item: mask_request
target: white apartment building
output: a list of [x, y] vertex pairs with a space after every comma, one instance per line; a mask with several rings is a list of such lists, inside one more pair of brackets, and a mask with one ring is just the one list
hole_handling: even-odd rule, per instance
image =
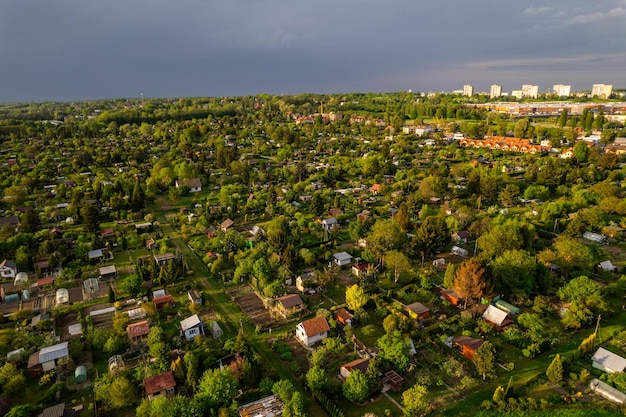
[[536, 85], [523, 85], [522, 88], [522, 96], [524, 97], [533, 98], [537, 98], [538, 96], [538, 86]]
[[499, 98], [502, 94], [502, 87], [501, 85], [493, 84], [492, 86], [491, 84], [490, 94], [490, 98]]
[[553, 86], [553, 93], [558, 96], [561, 97], [567, 97], [570, 95], [571, 91], [571, 85], [570, 85], [557, 84]]
[[592, 97], [596, 96], [600, 98], [607, 98], [611, 95], [613, 86], [612, 85], [600, 84], [593, 84], [592, 89], [591, 95]]
[[463, 88], [463, 95], [466, 96], [471, 97], [473, 94], [473, 86], [471, 85], [464, 85]]
[[523, 90], [512, 90], [511, 92], [511, 96], [515, 98], [519, 99], [523, 98]]

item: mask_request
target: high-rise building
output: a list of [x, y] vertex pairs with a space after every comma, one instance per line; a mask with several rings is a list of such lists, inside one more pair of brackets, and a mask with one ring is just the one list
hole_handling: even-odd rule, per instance
[[533, 98], [537, 98], [538, 96], [538, 86], [536, 85], [523, 85], [522, 88], [522, 96], [524, 97]]
[[473, 86], [471, 85], [464, 85], [463, 88], [463, 95], [466, 96], [471, 97], [473, 94]]
[[598, 98], [602, 98], [604, 99], [609, 98], [612, 92], [612, 85], [598, 84], [593, 84], [592, 89], [591, 95], [592, 97], [597, 96]]
[[570, 85], [557, 84], [553, 86], [553, 93], [558, 96], [561, 97], [567, 97], [570, 95], [571, 89], [571, 85]]
[[496, 84], [492, 84], [494, 85], [491, 85], [490, 94], [490, 98], [497, 98], [501, 96], [502, 94], [502, 86]]

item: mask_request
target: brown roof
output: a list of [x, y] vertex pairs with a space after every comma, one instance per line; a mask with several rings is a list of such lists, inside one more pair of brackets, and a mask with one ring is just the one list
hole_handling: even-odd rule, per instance
[[131, 324], [130, 323], [127, 327], [127, 332], [129, 336], [129, 337], [133, 338], [143, 336], [148, 334], [149, 332], [149, 322], [146, 320], [143, 321]]
[[114, 235], [115, 233], [114, 229], [112, 228], [107, 228], [103, 230], [102, 230], [100, 234], [103, 236]]
[[419, 315], [430, 311], [430, 309], [422, 303], [417, 302], [412, 304], [405, 306], [405, 308]]
[[229, 218], [230, 219], [227, 219], [223, 222], [221, 223], [220, 227], [224, 230], [229, 228], [234, 225], [234, 221]]
[[193, 178], [191, 179], [186, 179], [182, 180], [181, 185], [185, 185], [191, 188], [201, 188], [201, 182], [199, 178]]
[[485, 343], [483, 339], [474, 338], [467, 336], [460, 336], [456, 338], [455, 337], [454, 342], [455, 344], [467, 346], [471, 348], [475, 351], [479, 349], [482, 344]]
[[173, 372], [171, 370], [166, 372], [150, 377], [144, 379], [144, 384], [147, 395], [151, 395], [159, 393], [164, 390], [168, 388], [175, 387], [176, 385]]
[[36, 286], [40, 287], [53, 284], [54, 282], [54, 277], [47, 277], [37, 280], [36, 285]]
[[320, 316], [309, 320], [303, 321], [302, 324], [303, 327], [307, 336], [312, 336], [317, 335], [330, 330], [330, 328], [324, 316]]
[[342, 365], [341, 367], [346, 369], [350, 371], [357, 370], [358, 370], [365, 373], [367, 371], [369, 364], [370, 360], [368, 359], [357, 359]]
[[154, 304], [157, 305], [173, 302], [173, 296], [169, 294], [159, 297], [153, 299]]
[[303, 304], [303, 302], [299, 295], [295, 294], [289, 294], [278, 298], [277, 301], [285, 308], [291, 308], [299, 306]]
[[344, 308], [342, 308], [335, 311], [334, 315], [335, 319], [339, 319], [340, 317], [343, 321], [347, 321], [350, 320], [354, 318], [354, 315]]

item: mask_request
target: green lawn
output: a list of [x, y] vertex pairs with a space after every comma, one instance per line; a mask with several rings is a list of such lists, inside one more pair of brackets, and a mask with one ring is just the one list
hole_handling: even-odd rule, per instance
[[369, 402], [363, 405], [357, 405], [348, 401], [343, 401], [337, 404], [340, 409], [343, 413], [345, 417], [361, 417], [366, 413], [373, 413], [377, 416], [386, 416], [386, 410], [390, 410], [393, 416], [402, 416], [403, 414], [401, 410], [386, 397], [381, 395], [372, 402]]

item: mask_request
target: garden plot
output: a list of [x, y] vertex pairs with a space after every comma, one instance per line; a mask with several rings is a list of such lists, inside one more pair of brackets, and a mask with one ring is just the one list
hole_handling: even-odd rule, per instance
[[252, 319], [255, 325], [263, 327], [270, 325], [274, 321], [269, 313], [265, 308], [262, 300], [258, 296], [258, 295], [249, 288], [242, 290], [241, 286], [240, 288], [229, 292], [229, 294], [245, 314], [251, 319]]

